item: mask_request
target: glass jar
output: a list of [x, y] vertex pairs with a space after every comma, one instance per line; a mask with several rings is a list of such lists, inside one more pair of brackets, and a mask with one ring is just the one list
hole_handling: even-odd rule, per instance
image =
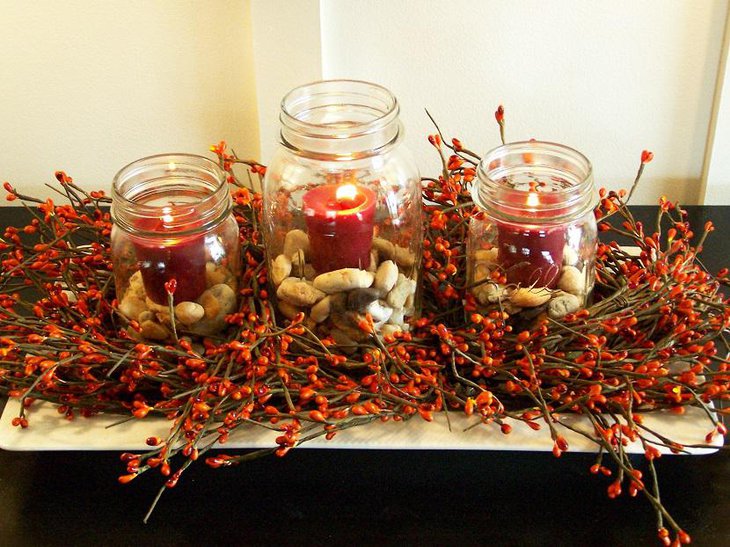
[[399, 106], [394, 96], [382, 86], [360, 81], [335, 80], [312, 83], [295, 89], [285, 96], [281, 105], [281, 143], [266, 172], [263, 197], [263, 233], [269, 268], [269, 280], [276, 292], [279, 311], [289, 319], [304, 311], [311, 325], [331, 334], [342, 346], [361, 340], [364, 332], [357, 327], [368, 312], [380, 334], [389, 335], [408, 328], [407, 320], [417, 309], [416, 293], [422, 247], [422, 217], [420, 175], [414, 161], [402, 143], [403, 130], [398, 118]]
[[[232, 204], [225, 172], [214, 162], [204, 157], [185, 154], [167, 154], [143, 158], [122, 168], [114, 178], [112, 192], [112, 216], [114, 223], [111, 235], [111, 248], [118, 308], [122, 317], [139, 322], [142, 338], [165, 341], [180, 334], [211, 335], [226, 327], [225, 315], [235, 311], [241, 266], [238, 227], [232, 212]], [[136, 337], [137, 332], [130, 328], [128, 332]]]
[[535, 317], [543, 313], [557, 319], [586, 305], [594, 283], [594, 267], [597, 244], [597, 227], [593, 211], [598, 199], [593, 182], [592, 167], [588, 159], [577, 151], [563, 145], [545, 142], [530, 141], [505, 144], [491, 151], [480, 162], [471, 192], [478, 211], [470, 221], [467, 261], [468, 284], [478, 304], [486, 308], [500, 308], [511, 315], [521, 314], [525, 317]]

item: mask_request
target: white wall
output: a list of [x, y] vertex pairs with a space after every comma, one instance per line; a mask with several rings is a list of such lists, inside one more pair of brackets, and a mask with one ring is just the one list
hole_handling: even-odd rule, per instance
[[126, 163], [147, 155], [171, 151], [209, 154], [209, 146], [225, 138], [241, 156], [258, 157], [259, 143], [253, 65], [249, 0], [210, 0], [203, 2], [184, 0], [69, 1], [37, 0], [30, 2], [0, 0], [0, 169], [0, 181], [8, 180], [24, 191], [46, 196], [50, 191], [41, 185], [52, 180], [55, 169], [65, 169], [77, 182], [90, 189], [109, 188], [114, 173]]
[[427, 107], [448, 135], [458, 136], [476, 150], [485, 151], [498, 144], [498, 134], [492, 113], [501, 102], [507, 111], [507, 137], [513, 140], [533, 138], [557, 141], [578, 148], [594, 162], [597, 185], [613, 188], [625, 187], [632, 181], [643, 148], [652, 150], [656, 155], [636, 196], [636, 203], [653, 203], [660, 193], [693, 204], [700, 196], [700, 180], [728, 1], [724, 0], [616, 0], [611, 2], [566, 0], [509, 2], [494, 0], [398, 0], [321, 0], [322, 57], [323, 78], [345, 77], [376, 81], [393, 90], [400, 100], [410, 148], [415, 152], [424, 172], [436, 173], [438, 162], [424, 137], [434, 130], [422, 110]]

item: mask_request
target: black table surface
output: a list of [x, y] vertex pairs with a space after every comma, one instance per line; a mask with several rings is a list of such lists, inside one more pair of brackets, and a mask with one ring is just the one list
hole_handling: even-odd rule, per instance
[[[566, 453], [558, 460], [548, 453], [432, 450], [419, 451], [296, 449], [283, 458], [267, 457], [228, 469], [212, 470], [203, 464], [191, 466], [177, 487], [166, 492], [148, 524], [141, 521], [159, 486], [161, 476], [151, 472], [124, 486], [115, 480], [123, 470], [116, 452], [0, 452], [0, 545], [315, 545], [319, 544], [482, 545], [657, 545], [654, 514], [641, 495], [610, 500], [605, 493], [610, 479], [589, 474], [594, 455]], [[708, 456], [668, 456], [657, 460], [664, 504], [699, 545], [730, 545], [730, 458], [725, 450]], [[730, 263], [730, 207], [689, 207], [691, 223], [699, 230], [709, 218], [717, 225], [702, 259], [711, 273]], [[14, 208], [0, 209], [0, 224], [18, 223], [22, 215]], [[653, 218], [654, 207], [635, 207], [634, 211], [639, 218]]]

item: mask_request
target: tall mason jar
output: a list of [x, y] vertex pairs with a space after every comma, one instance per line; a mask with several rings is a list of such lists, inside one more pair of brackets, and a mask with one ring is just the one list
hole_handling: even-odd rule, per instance
[[481, 160], [470, 192], [478, 210], [470, 222], [467, 256], [468, 284], [479, 305], [529, 317], [546, 313], [555, 319], [585, 307], [594, 283], [597, 229], [594, 211], [598, 198], [594, 187], [591, 163], [583, 154], [566, 146], [549, 142], [527, 141], [506, 144], [491, 151]]
[[263, 197], [263, 232], [269, 267], [269, 280], [276, 292], [278, 309], [285, 317], [292, 318], [302, 311], [312, 326], [332, 335], [339, 344], [346, 345], [363, 340], [362, 320], [369, 314], [377, 331], [383, 335], [391, 335], [408, 328], [407, 318], [417, 312], [416, 295], [422, 246], [422, 219], [420, 176], [413, 159], [403, 144], [403, 129], [398, 117], [399, 105], [392, 93], [379, 85], [361, 81], [333, 80], [316, 82], [296, 88], [286, 95], [281, 104], [281, 138], [279, 146], [266, 172]]
[[122, 316], [139, 323], [142, 332], [129, 329], [130, 334], [153, 340], [167, 340], [177, 334], [212, 335], [226, 327], [225, 315], [235, 311], [241, 266], [238, 227], [232, 212], [232, 204], [225, 172], [214, 162], [202, 156], [182, 154], [166, 154], [143, 158], [122, 168], [114, 178], [112, 192], [112, 219], [111, 248], [118, 308]]

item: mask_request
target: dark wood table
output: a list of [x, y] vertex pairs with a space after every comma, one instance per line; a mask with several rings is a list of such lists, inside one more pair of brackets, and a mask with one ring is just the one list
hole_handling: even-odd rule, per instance
[[[610, 501], [605, 492], [610, 480], [588, 474], [594, 455], [565, 453], [559, 461], [548, 453], [453, 451], [314, 450], [304, 449], [291, 451], [285, 458], [263, 458], [232, 469], [211, 470], [203, 464], [190, 467], [178, 486], [166, 493], [148, 525], [141, 521], [160, 484], [159, 475], [149, 472], [125, 487], [115, 481], [122, 470], [117, 453], [99, 452], [24, 453], [0, 451], [0, 545], [370, 545], [576, 545], [657, 545], [653, 513], [645, 499], [625, 496]], [[662, 457], [657, 463], [665, 506], [691, 534], [696, 545], [730, 545], [730, 458], [726, 451], [711, 455]], [[691, 207], [691, 221], [699, 230], [709, 218], [717, 225], [702, 259], [711, 272], [730, 264], [730, 207]], [[0, 223], [21, 222], [17, 208], [0, 209]], [[654, 208], [636, 207], [637, 216], [651, 218]]]

